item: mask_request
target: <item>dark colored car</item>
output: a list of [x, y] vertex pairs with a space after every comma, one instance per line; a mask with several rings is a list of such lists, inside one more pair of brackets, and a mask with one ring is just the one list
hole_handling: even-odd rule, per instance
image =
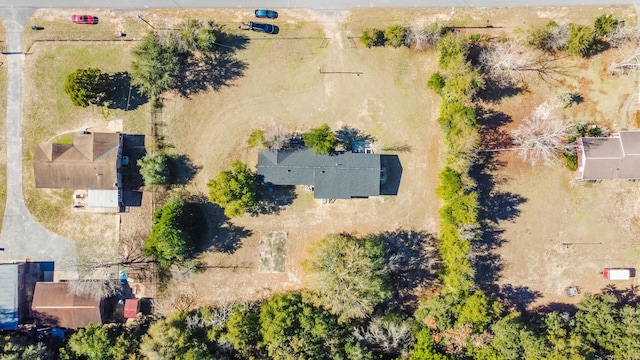
[[98, 22], [98, 17], [96, 17], [89, 15], [72, 15], [71, 19], [73, 23], [80, 24], [97, 24]]
[[249, 21], [247, 25], [252, 31], [262, 32], [266, 33], [273, 34], [277, 32], [277, 28], [273, 25], [272, 24], [260, 23]]
[[255, 16], [258, 18], [263, 18], [274, 19], [278, 18], [278, 14], [276, 11], [263, 9], [256, 9], [255, 12]]

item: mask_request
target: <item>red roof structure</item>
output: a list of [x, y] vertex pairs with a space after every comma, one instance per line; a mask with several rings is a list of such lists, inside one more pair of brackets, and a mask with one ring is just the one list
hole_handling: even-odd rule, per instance
[[128, 319], [131, 318], [136, 318], [139, 308], [139, 299], [126, 299], [125, 302], [124, 313], [124, 317]]
[[39, 326], [51, 326], [74, 329], [86, 327], [89, 323], [98, 324], [103, 324], [104, 312], [103, 303], [99, 300], [86, 295], [75, 295], [69, 292], [68, 283], [57, 283], [37, 282], [35, 288], [31, 309], [33, 318]]

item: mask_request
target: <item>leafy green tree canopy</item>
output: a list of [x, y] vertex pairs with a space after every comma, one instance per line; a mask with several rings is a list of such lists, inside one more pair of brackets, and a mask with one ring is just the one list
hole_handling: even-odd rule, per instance
[[327, 236], [312, 246], [309, 251], [310, 259], [304, 264], [309, 277], [307, 286], [309, 293], [305, 295], [316, 305], [327, 309], [333, 314], [338, 316], [341, 323], [345, 323], [351, 320], [364, 318], [370, 315], [377, 304], [390, 298], [391, 294], [388, 263], [386, 257], [386, 248], [382, 238], [378, 236], [368, 236], [362, 239], [344, 234], [333, 234]]
[[184, 41], [187, 49], [193, 51], [212, 52], [216, 50], [219, 39], [223, 34], [221, 26], [211, 21], [203, 23], [195, 19], [188, 19], [182, 26], [181, 36], [183, 41]]
[[256, 174], [249, 169], [246, 164], [239, 161], [233, 161], [230, 171], [223, 171], [218, 174], [215, 179], [210, 180], [208, 184], [210, 201], [217, 204], [224, 209], [224, 213], [229, 217], [237, 217], [243, 215], [246, 210], [256, 205], [257, 197], [257, 187]]
[[594, 29], [597, 35], [601, 36], [605, 36], [609, 35], [614, 28], [620, 23], [612, 14], [605, 15], [607, 14], [601, 14], [595, 21], [594, 25]]
[[567, 52], [568, 52], [574, 55], [582, 56], [586, 56], [590, 55], [593, 50], [595, 42], [595, 33], [593, 29], [588, 26], [575, 24], [569, 24], [569, 37], [567, 45]]
[[130, 360], [140, 358], [138, 351], [138, 339], [134, 336], [122, 326], [103, 325], [89, 324], [85, 329], [81, 329], [72, 335], [68, 342], [66, 351], [69, 357], [78, 358], [84, 358], [90, 360]]
[[389, 45], [396, 48], [401, 46], [405, 44], [406, 30], [403, 26], [399, 25], [393, 25], [386, 28], [384, 32], [385, 44]]
[[85, 69], [78, 69], [74, 72], [68, 75], [64, 86], [64, 90], [69, 96], [74, 105], [86, 107], [92, 104], [100, 104], [104, 100], [109, 89], [110, 76], [97, 68], [87, 68]]
[[149, 187], [153, 187], [167, 185], [171, 182], [170, 165], [170, 158], [162, 152], [148, 152], [143, 158], [138, 160], [137, 164], [140, 168], [140, 173], [144, 180], [145, 186]]
[[181, 52], [178, 44], [175, 38], [169, 37], [161, 37], [157, 33], [151, 32], [142, 38], [141, 42], [133, 49], [133, 54], [135, 59], [132, 65], [132, 79], [134, 84], [139, 86], [141, 92], [152, 98], [156, 98], [164, 91], [172, 88], [176, 83], [180, 75]]
[[302, 296], [298, 293], [289, 293], [275, 296], [262, 305], [260, 315], [261, 331], [264, 345], [271, 359], [291, 360], [300, 359], [315, 359], [319, 360], [332, 359], [365, 359], [369, 356], [359, 347], [349, 330], [338, 324], [336, 317], [324, 310], [302, 302]]
[[184, 262], [192, 254], [201, 224], [202, 220], [202, 214], [197, 204], [189, 202], [181, 196], [176, 196], [168, 200], [163, 207], [155, 211], [153, 215], [153, 225], [151, 234], [145, 242], [143, 250], [146, 255], [153, 257], [165, 266], [175, 263]]
[[333, 152], [338, 144], [338, 141], [334, 134], [331, 130], [328, 124], [325, 123], [319, 127], [312, 129], [308, 132], [304, 134], [304, 142], [306, 147], [313, 149], [315, 154], [329, 154]]

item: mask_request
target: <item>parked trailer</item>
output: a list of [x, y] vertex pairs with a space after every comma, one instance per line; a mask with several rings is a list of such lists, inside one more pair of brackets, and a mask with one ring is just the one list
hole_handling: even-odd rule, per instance
[[605, 279], [612, 280], [626, 280], [630, 279], [631, 274], [630, 269], [621, 269], [605, 268], [603, 272], [603, 275]]

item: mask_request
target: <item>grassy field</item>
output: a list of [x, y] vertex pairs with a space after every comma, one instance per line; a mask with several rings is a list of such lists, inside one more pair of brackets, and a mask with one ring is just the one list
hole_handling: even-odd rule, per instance
[[[205, 195], [207, 181], [237, 158], [255, 167], [258, 152], [245, 146], [250, 131], [278, 126], [298, 133], [327, 122], [334, 130], [346, 125], [360, 129], [376, 138], [375, 151], [396, 148], [404, 170], [398, 196], [355, 200], [321, 204], [305, 189], [297, 188], [290, 203], [275, 213], [227, 220], [210, 208], [216, 227], [207, 242], [208, 250], [200, 257], [209, 268], [192, 279], [202, 304], [257, 299], [282, 290], [301, 288], [305, 278], [300, 265], [309, 244], [332, 231], [364, 234], [402, 229], [437, 234], [439, 201], [434, 192], [440, 169], [441, 133], [437, 121], [439, 98], [425, 86], [436, 67], [435, 51], [415, 52], [405, 48], [364, 48], [355, 38], [367, 27], [383, 28], [388, 25], [438, 22], [458, 27], [462, 34], [485, 33], [494, 38], [513, 35], [518, 27], [544, 24], [551, 20], [589, 24], [600, 14], [611, 11], [629, 24], [636, 23], [633, 7], [583, 8], [457, 9], [452, 19], [449, 9], [358, 9], [335, 12], [316, 12], [299, 9], [280, 10], [278, 36], [237, 31], [237, 24], [250, 18], [250, 9], [205, 10], [155, 10], [142, 13], [143, 18], [158, 29], [173, 29], [186, 18], [214, 19], [236, 35], [245, 37], [244, 48], [236, 50], [227, 66], [234, 67], [208, 83], [217, 89], [195, 90], [187, 97], [171, 92], [164, 94], [160, 130], [175, 153], [187, 155], [200, 170], [187, 188], [192, 192]], [[631, 251], [624, 253], [620, 249], [638, 247], [623, 229], [637, 230], [632, 194], [636, 194], [630, 183], [598, 184], [576, 187], [568, 185], [572, 175], [560, 165], [550, 168], [531, 168], [512, 154], [500, 154], [483, 173], [488, 183], [482, 183], [486, 205], [501, 214], [488, 224], [501, 236], [493, 245], [492, 283], [529, 289], [539, 303], [563, 300], [558, 289], [571, 283], [595, 292], [602, 284], [591, 274], [602, 266], [632, 266]], [[110, 221], [98, 215], [73, 215], [69, 209], [71, 198], [69, 190], [34, 190], [31, 163], [36, 144], [76, 129], [91, 128], [102, 129], [121, 119], [124, 132], [147, 133], [148, 103], [132, 110], [74, 107], [61, 89], [67, 74], [80, 67], [95, 66], [110, 72], [128, 71], [131, 60], [129, 51], [136, 42], [33, 42], [37, 39], [57, 39], [81, 29], [83, 39], [109, 39], [124, 29], [127, 40], [141, 37], [150, 26], [136, 21], [134, 12], [99, 13], [101, 24], [93, 28], [66, 23], [67, 12], [49, 10], [37, 12], [34, 21], [46, 29], [27, 35], [25, 45], [34, 53], [26, 59], [25, 98], [25, 199], [34, 216], [48, 228], [73, 238], [83, 238], [83, 232], [100, 234]], [[614, 51], [594, 56], [589, 63], [574, 59], [565, 60], [568, 75], [553, 84], [532, 81], [527, 89], [517, 95], [481, 105], [503, 114], [507, 120], [500, 130], [508, 134], [540, 102], [563, 91], [579, 91], [586, 101], [566, 111], [566, 116], [577, 120], [597, 122], [617, 130], [620, 108], [635, 86], [631, 78], [611, 77], [605, 70]], [[286, 272], [260, 272], [260, 240], [270, 233], [285, 233]], [[563, 243], [602, 242], [609, 246], [564, 248]], [[599, 240], [586, 239], [614, 228]], [[616, 259], [617, 263], [604, 265], [604, 259]]]

